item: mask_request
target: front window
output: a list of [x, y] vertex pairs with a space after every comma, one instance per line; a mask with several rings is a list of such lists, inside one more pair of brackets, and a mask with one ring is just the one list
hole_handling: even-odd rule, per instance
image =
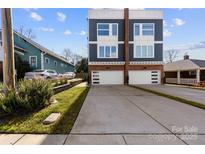
[[30, 60], [29, 63], [32, 68], [37, 68], [37, 57], [35, 56], [30, 56]]
[[135, 47], [134, 54], [134, 58], [154, 58], [154, 50], [153, 45], [138, 45]]
[[101, 36], [109, 36], [109, 24], [98, 24], [98, 35]]
[[154, 34], [154, 23], [135, 23], [134, 26], [134, 36], [153, 36]]
[[154, 25], [149, 23], [145, 23], [147, 24], [143, 24], [142, 27], [142, 35], [146, 35], [150, 36], [154, 35]]
[[118, 24], [116, 23], [98, 23], [97, 26], [97, 30], [98, 36], [117, 36], [118, 34]]
[[140, 25], [139, 24], [135, 24], [134, 29], [135, 36], [141, 35], [140, 34]]
[[104, 45], [106, 46], [100, 45], [99, 47], [98, 54], [98, 58], [117, 58], [118, 57], [117, 52], [117, 46], [111, 45], [112, 46], [108, 45]]

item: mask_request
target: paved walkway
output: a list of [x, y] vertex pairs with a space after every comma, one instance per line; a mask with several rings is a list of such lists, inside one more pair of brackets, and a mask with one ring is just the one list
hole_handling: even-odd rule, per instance
[[205, 104], [205, 90], [196, 89], [185, 87], [176, 86], [168, 85], [140, 85], [141, 87], [149, 89], [154, 90], [165, 93], [176, 96], [186, 99], [198, 102], [198, 103]]
[[204, 110], [181, 103], [133, 88], [126, 86], [97, 86], [91, 88], [81, 110], [79, 115], [71, 132], [69, 135], [48, 135], [44, 134], [40, 135], [33, 135], [13, 134], [9, 135], [3, 134], [0, 135], [0, 144], [205, 144], [205, 114]]

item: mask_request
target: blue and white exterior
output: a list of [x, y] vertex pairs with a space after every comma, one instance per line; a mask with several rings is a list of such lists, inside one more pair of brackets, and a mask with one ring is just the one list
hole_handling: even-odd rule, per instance
[[[124, 84], [125, 75], [125, 71], [128, 71], [128, 84], [160, 84], [162, 76], [163, 70], [163, 12], [161, 11], [133, 10], [129, 10], [128, 29], [125, 29], [125, 17], [123, 9], [91, 9], [88, 13], [88, 32], [89, 66], [89, 70], [90, 80], [92, 84]], [[128, 49], [129, 60], [125, 60], [125, 31], [127, 31], [129, 38], [128, 42], [129, 50]], [[126, 62], [128, 66], [125, 68]]]

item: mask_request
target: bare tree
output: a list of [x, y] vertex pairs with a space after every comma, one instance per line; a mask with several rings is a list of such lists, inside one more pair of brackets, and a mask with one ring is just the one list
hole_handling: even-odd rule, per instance
[[64, 54], [65, 58], [69, 61], [73, 59], [73, 55], [72, 51], [68, 48], [65, 48], [64, 50]]
[[27, 29], [22, 25], [16, 30], [20, 33], [20, 34], [25, 35], [27, 38], [32, 39], [36, 38], [36, 35], [34, 34], [32, 29], [31, 28]]
[[81, 61], [82, 58], [83, 57], [77, 54], [74, 54], [69, 48], [65, 48], [64, 51], [64, 57], [70, 62], [74, 64], [74, 65], [80, 61]]
[[168, 60], [167, 61], [171, 63], [177, 58], [178, 52], [177, 50], [167, 50], [167, 58]]

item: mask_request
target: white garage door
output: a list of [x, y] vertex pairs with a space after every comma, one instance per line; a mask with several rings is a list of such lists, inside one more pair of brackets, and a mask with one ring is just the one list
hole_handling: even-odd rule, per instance
[[114, 84], [123, 84], [124, 82], [124, 76], [123, 71], [92, 71], [92, 84], [96, 85], [101, 84], [101, 85]]
[[160, 84], [161, 77], [160, 76], [160, 71], [156, 70], [151, 70], [153, 71], [129, 71], [129, 84]]

